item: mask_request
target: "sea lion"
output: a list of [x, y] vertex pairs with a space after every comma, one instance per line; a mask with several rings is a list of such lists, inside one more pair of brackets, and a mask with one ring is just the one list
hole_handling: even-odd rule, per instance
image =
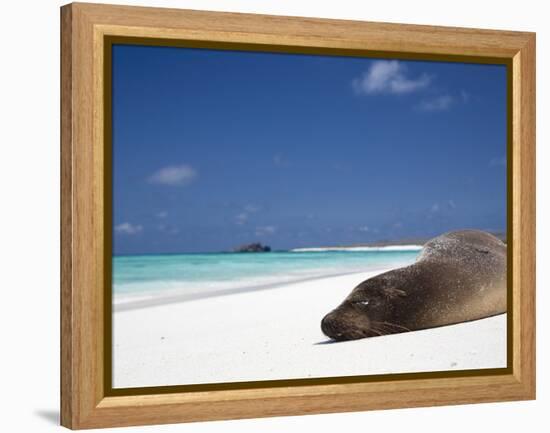
[[435, 327], [469, 321], [504, 313], [507, 307], [506, 275], [507, 261], [507, 249], [504, 243], [490, 233], [474, 230], [463, 230], [446, 233], [427, 242], [414, 264], [383, 273], [360, 283], [341, 304], [322, 319], [321, 328], [324, 334], [335, 340], [350, 340]]

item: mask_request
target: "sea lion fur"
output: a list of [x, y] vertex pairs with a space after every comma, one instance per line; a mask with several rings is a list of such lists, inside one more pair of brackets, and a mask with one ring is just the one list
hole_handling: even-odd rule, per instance
[[431, 240], [425, 244], [415, 264], [383, 273], [360, 283], [341, 304], [322, 319], [321, 328], [324, 334], [335, 340], [349, 340], [436, 327], [474, 320], [505, 313], [507, 308], [507, 247], [501, 240], [486, 232], [475, 230], [464, 230], [446, 233]]

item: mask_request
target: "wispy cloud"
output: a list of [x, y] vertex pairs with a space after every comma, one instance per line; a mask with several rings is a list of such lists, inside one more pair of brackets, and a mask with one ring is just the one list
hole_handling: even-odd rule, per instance
[[427, 219], [430, 219], [440, 217], [444, 217], [448, 216], [453, 213], [454, 209], [456, 209], [456, 203], [451, 199], [446, 201], [441, 202], [436, 202], [431, 205], [426, 212]]
[[465, 90], [461, 90], [460, 95], [463, 103], [467, 103], [470, 101], [471, 97], [470, 93], [466, 92]]
[[244, 212], [240, 213], [235, 216], [235, 223], [238, 225], [243, 225], [247, 222], [249, 217], [248, 213]]
[[506, 167], [506, 156], [499, 156], [501, 157], [496, 157], [492, 158], [489, 162], [489, 167]]
[[253, 213], [257, 212], [261, 210], [261, 207], [257, 205], [253, 204], [248, 204], [244, 206], [244, 210], [249, 213]]
[[365, 233], [370, 231], [370, 228], [367, 226], [362, 226], [357, 229], [361, 232], [365, 232]]
[[188, 185], [196, 179], [198, 175], [198, 171], [191, 166], [186, 164], [182, 164], [180, 165], [168, 166], [160, 169], [151, 175], [148, 179], [149, 183], [157, 184], [175, 186], [184, 186]]
[[114, 227], [115, 232], [117, 233], [129, 235], [134, 235], [142, 232], [143, 230], [143, 226], [134, 224], [128, 222], [124, 222], [124, 223], [119, 224]]
[[238, 225], [243, 225], [248, 222], [251, 213], [252, 214], [261, 211], [261, 207], [257, 205], [253, 204], [248, 204], [243, 207], [243, 211], [239, 213], [235, 216], [235, 223]]
[[435, 203], [431, 206], [430, 211], [432, 213], [436, 213], [440, 211], [440, 205], [437, 203]]
[[181, 230], [177, 227], [173, 225], [159, 224], [157, 227], [158, 230], [162, 232], [174, 235], [174, 234], [178, 234], [180, 231]]
[[275, 233], [277, 229], [275, 226], [271, 225], [266, 225], [268, 226], [262, 226], [256, 227], [255, 234], [256, 236], [260, 237], [268, 235], [271, 235]]
[[454, 98], [450, 95], [444, 94], [446, 95], [441, 95], [428, 99], [423, 100], [417, 105], [417, 109], [421, 111], [431, 112], [448, 110], [454, 103]]
[[168, 212], [166, 211], [161, 211], [155, 214], [157, 215], [154, 215], [158, 218], [164, 219], [165, 218], [168, 216]]
[[432, 77], [424, 73], [417, 77], [409, 77], [407, 73], [407, 69], [404, 64], [396, 60], [386, 61], [388, 60], [381, 60], [379, 61], [374, 61], [369, 69], [360, 76], [352, 81], [353, 88], [357, 94], [401, 94], [410, 93], [428, 87], [431, 82]]

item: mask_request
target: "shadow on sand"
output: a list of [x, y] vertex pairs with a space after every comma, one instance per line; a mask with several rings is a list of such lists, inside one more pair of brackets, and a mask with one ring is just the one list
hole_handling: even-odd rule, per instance
[[331, 339], [326, 339], [328, 340], [321, 341], [313, 344], [316, 345], [325, 345], [341, 343], [345, 343], [347, 341], [339, 341]]

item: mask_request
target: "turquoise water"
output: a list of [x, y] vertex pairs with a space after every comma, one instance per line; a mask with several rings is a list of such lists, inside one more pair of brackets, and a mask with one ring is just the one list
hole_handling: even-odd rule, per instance
[[183, 254], [115, 256], [113, 260], [113, 294], [115, 303], [166, 296], [193, 296], [210, 295], [214, 293], [242, 289], [254, 289], [297, 281], [355, 272], [360, 272], [400, 266], [413, 262], [420, 251], [320, 251], [314, 252], [229, 253]]

